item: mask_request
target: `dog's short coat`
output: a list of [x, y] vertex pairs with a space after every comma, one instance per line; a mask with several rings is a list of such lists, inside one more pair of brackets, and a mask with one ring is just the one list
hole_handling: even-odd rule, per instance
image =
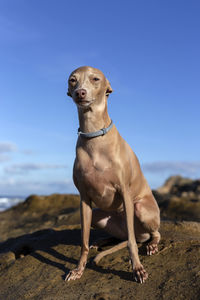
[[[80, 193], [81, 201], [80, 209], [81, 213], [82, 242], [81, 251], [81, 256], [77, 268], [69, 272], [66, 278], [67, 281], [77, 279], [81, 277], [86, 265], [89, 248], [89, 243], [90, 227], [103, 228], [108, 234], [124, 241], [118, 245], [106, 251], [99, 254], [96, 258], [96, 263], [103, 256], [127, 245], [129, 249], [133, 270], [135, 280], [142, 283], [147, 279], [148, 275], [140, 261], [136, 241], [144, 242], [150, 239], [147, 249], [147, 254], [151, 255], [157, 252], [160, 235], [158, 231], [160, 223], [160, 215], [158, 206], [153, 196], [150, 188], [142, 173], [138, 160], [136, 156], [130, 147], [121, 136], [114, 125], [108, 133], [102, 136], [88, 139], [79, 136], [76, 148], [76, 158], [74, 163], [73, 176], [74, 182]], [[68, 82], [68, 95], [71, 96], [77, 106], [78, 110], [80, 129], [83, 132], [95, 132], [102, 128], [107, 128], [111, 122], [110, 118], [107, 111], [107, 99], [112, 90], [109, 82], [100, 70], [90, 67], [85, 66], [77, 69], [71, 73]], [[98, 208], [92, 209], [92, 201]]]

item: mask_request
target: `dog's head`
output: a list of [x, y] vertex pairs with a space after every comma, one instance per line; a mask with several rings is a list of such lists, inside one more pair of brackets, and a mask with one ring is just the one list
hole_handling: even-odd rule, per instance
[[68, 81], [68, 90], [67, 95], [73, 98], [74, 102], [80, 107], [84, 108], [96, 103], [96, 104], [101, 103], [102, 99], [106, 99], [112, 91], [112, 89], [109, 82], [101, 71], [95, 68], [85, 66], [77, 69], [70, 74]]

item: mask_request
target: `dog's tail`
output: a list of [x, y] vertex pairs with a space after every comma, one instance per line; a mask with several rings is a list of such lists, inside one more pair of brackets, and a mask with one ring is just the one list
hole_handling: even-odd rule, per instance
[[127, 247], [128, 243], [128, 241], [124, 241], [120, 243], [107, 250], [105, 250], [99, 253], [94, 259], [95, 260], [93, 260], [96, 265], [97, 265], [102, 258], [107, 255], [110, 254], [117, 252], [117, 251], [122, 249], [126, 247]]

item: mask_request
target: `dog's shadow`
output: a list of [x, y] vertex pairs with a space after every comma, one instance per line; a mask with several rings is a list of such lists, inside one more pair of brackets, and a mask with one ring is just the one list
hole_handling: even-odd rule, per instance
[[[55, 246], [59, 245], [70, 246], [80, 246], [81, 236], [81, 229], [70, 229], [58, 231], [53, 229], [45, 229], [32, 233], [33, 234], [28, 234], [15, 238], [8, 239], [6, 242], [0, 243], [0, 253], [5, 252], [11, 251], [15, 253], [16, 260], [24, 256], [29, 255], [40, 261], [40, 262], [45, 264], [50, 265], [63, 271], [64, 273], [62, 276], [64, 281], [66, 274], [71, 270], [65, 266], [67, 263], [74, 264], [74, 269], [79, 261], [73, 257], [73, 252], [68, 252], [68, 256], [55, 250]], [[114, 269], [109, 267], [107, 268], [95, 265], [93, 262], [94, 257], [90, 257], [87, 264], [87, 269], [91, 269], [97, 272], [104, 274], [111, 274], [116, 275], [125, 280], [133, 281], [133, 276], [132, 272], [128, 272]], [[105, 237], [105, 234], [98, 230], [91, 230], [90, 240], [92, 242], [100, 237]], [[48, 258], [43, 255], [43, 253], [49, 254]], [[120, 242], [114, 239], [113, 244]], [[49, 255], [52, 257], [50, 260]]]

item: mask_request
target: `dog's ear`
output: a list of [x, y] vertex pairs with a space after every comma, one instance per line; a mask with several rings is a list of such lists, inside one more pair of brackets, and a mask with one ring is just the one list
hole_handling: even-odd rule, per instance
[[109, 94], [110, 94], [114, 91], [112, 89], [110, 83], [107, 78], [106, 80], [107, 86], [106, 91], [106, 95], [108, 98]]
[[69, 88], [67, 94], [67, 95], [71, 97], [72, 97], [71, 92], [70, 94]]

